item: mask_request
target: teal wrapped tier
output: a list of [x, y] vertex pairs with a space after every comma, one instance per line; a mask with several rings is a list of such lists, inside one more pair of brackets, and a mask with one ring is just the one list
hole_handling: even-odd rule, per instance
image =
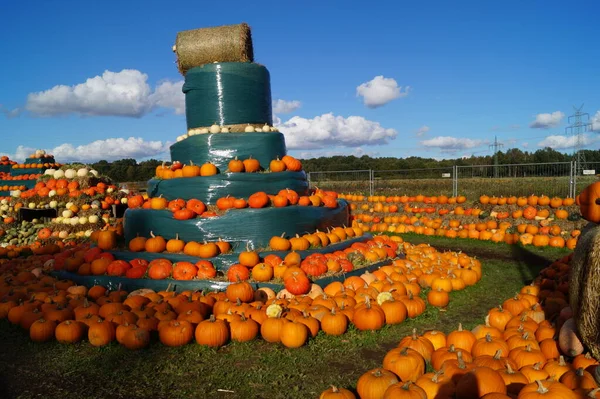
[[15, 168], [10, 170], [12, 171], [10, 172], [12, 176], [17, 176], [35, 174], [42, 174], [45, 172], [46, 168]]
[[349, 225], [349, 207], [347, 202], [339, 199], [337, 208], [290, 206], [278, 208], [274, 207], [255, 209], [231, 209], [222, 216], [210, 218], [201, 218], [186, 220], [175, 220], [169, 210], [128, 209], [125, 213], [124, 220], [124, 232], [126, 243], [137, 236], [150, 237], [150, 231], [167, 239], [175, 238], [177, 233], [184, 242], [193, 241], [199, 242], [210, 241], [216, 241], [220, 238], [232, 244], [234, 251], [238, 252], [244, 249], [248, 243], [253, 248], [268, 248], [270, 238], [284, 233], [288, 236], [301, 235], [314, 232], [318, 229], [325, 230], [329, 227]]
[[198, 134], [173, 144], [170, 148], [171, 160], [187, 164], [191, 161], [195, 164], [200, 165], [207, 162], [214, 164], [222, 172], [226, 171], [230, 160], [236, 157], [241, 160], [251, 157], [258, 160], [264, 169], [268, 169], [270, 161], [287, 155], [284, 135], [279, 132], [259, 133], [253, 132], [251, 133], [232, 133]]
[[55, 163], [55, 161], [54, 157], [45, 157], [43, 158], [26, 158], [26, 161], [25, 159], [24, 164], [36, 164]]
[[36, 185], [37, 181], [35, 180], [0, 180], [0, 186], [6, 186], [4, 185], [11, 186], [24, 186], [28, 189], [32, 188]]
[[12, 170], [12, 165], [0, 165], [0, 172], [3, 173], [10, 173]]
[[185, 95], [187, 128], [207, 127], [216, 124], [222, 126], [243, 124], [247, 123], [272, 125], [272, 107], [270, 81], [270, 74], [264, 66], [252, 63], [231, 62], [227, 63], [213, 63], [189, 69], [185, 76], [185, 81], [182, 90]]
[[237, 198], [247, 198], [258, 191], [263, 191], [269, 194], [276, 194], [281, 190], [286, 188], [296, 191], [300, 196], [308, 193], [308, 183], [305, 172], [278, 172], [276, 173], [220, 173], [216, 175], [188, 178], [164, 179], [153, 179], [148, 182], [148, 196], [153, 197], [161, 196], [169, 200], [181, 198], [185, 200], [198, 199], [208, 204], [215, 204], [218, 199], [227, 195]]
[[[90, 287], [98, 284], [111, 290], [123, 289], [130, 292], [137, 289], [148, 288], [157, 292], [169, 288], [176, 292], [180, 292], [189, 290], [194, 291], [225, 291], [231, 283], [224, 280], [191, 280], [185, 281], [169, 279], [158, 280], [154, 280], [146, 278], [136, 279], [132, 279], [124, 277], [103, 276], [82, 276], [74, 273], [63, 271], [55, 271], [50, 274], [61, 280], [70, 280], [74, 282], [78, 285], [83, 285]], [[390, 260], [386, 260], [348, 272], [331, 275], [314, 280], [315, 283], [323, 288], [329, 284], [336, 281], [342, 282], [349, 277], [354, 276], [359, 276], [368, 271], [373, 271], [385, 265], [390, 264]], [[250, 281], [250, 283], [255, 290], [262, 287], [271, 288], [277, 292], [285, 287], [281, 282], [271, 282], [261, 283]]]
[[[156, 253], [142, 252], [120, 251], [111, 251], [116, 259], [128, 261], [139, 258], [145, 259], [149, 262], [156, 259], [167, 259], [174, 263], [188, 261], [186, 262], [196, 263], [201, 260], [209, 260], [214, 266], [217, 271], [224, 274], [228, 271], [231, 266], [238, 263], [239, 254], [234, 252], [220, 255], [216, 257], [203, 259], [198, 257], [189, 256], [182, 253]], [[303, 251], [298, 251], [298, 253], [303, 259], [312, 254], [317, 253], [325, 254], [346, 249], [356, 242], [363, 242], [373, 237], [369, 233], [365, 235], [345, 240], [345, 241], [329, 245], [323, 248], [316, 248]], [[284, 251], [264, 251], [259, 253], [259, 256], [264, 259], [267, 255], [272, 254], [279, 256], [283, 259], [289, 253]]]

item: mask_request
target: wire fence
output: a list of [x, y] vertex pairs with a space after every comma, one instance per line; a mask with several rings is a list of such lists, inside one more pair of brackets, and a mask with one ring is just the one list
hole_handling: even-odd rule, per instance
[[532, 194], [565, 197], [573, 197], [589, 184], [600, 180], [600, 162], [587, 162], [583, 168], [578, 168], [577, 162], [557, 162], [553, 163], [535, 163], [523, 164], [455, 166], [443, 168], [388, 170], [374, 170], [311, 172], [307, 174], [311, 186], [346, 193], [393, 195], [412, 194], [457, 196], [464, 195], [470, 198], [476, 198], [483, 194], [499, 196], [519, 196]]

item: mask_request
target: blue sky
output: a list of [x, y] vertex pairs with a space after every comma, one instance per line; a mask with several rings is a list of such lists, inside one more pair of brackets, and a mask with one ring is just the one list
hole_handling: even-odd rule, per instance
[[[584, 103], [596, 129], [600, 130], [599, 54], [597, 48], [599, 1], [512, 1], [496, 2], [476, 1], [378, 2], [304, 1], [300, 2], [264, 1], [191, 2], [137, 1], [106, 1], [16, 2], [0, 2], [0, 46], [2, 78], [0, 82], [0, 151], [19, 158], [39, 147], [55, 153], [59, 161], [96, 159], [168, 157], [168, 145], [186, 131], [182, 108], [181, 81], [171, 49], [178, 31], [247, 21], [252, 28], [256, 61], [270, 69], [273, 100], [280, 100], [277, 114], [292, 153], [303, 157], [336, 154], [361, 154], [402, 157], [416, 155], [443, 158], [490, 153], [488, 146], [496, 134], [503, 145], [531, 151], [546, 145], [568, 153], [573, 145], [563, 131], [573, 106]], [[137, 93], [132, 99], [115, 98], [115, 86]], [[586, 135], [587, 148], [598, 148], [600, 133]]]

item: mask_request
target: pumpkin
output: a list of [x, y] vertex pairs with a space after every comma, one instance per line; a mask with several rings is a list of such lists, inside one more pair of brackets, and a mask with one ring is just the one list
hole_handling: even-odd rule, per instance
[[281, 329], [280, 336], [281, 343], [285, 346], [289, 348], [297, 348], [303, 346], [307, 342], [309, 333], [308, 327], [305, 324], [294, 321], [290, 322], [284, 323]]
[[99, 232], [97, 246], [101, 249], [106, 251], [114, 249], [116, 246], [116, 233], [113, 231], [107, 230]]
[[239, 300], [246, 303], [252, 302], [254, 298], [254, 291], [252, 287], [249, 283], [242, 281], [228, 285], [226, 292], [226, 296], [231, 302], [235, 302]]
[[321, 320], [321, 328], [325, 334], [330, 335], [338, 336], [343, 334], [346, 332], [348, 325], [348, 318], [342, 313], [336, 313], [334, 306], [331, 310], [331, 312], [324, 315]]
[[141, 252], [145, 250], [146, 238], [144, 237], [137, 237], [129, 241], [129, 250], [133, 252]]
[[81, 341], [85, 332], [84, 325], [78, 321], [66, 320], [57, 325], [55, 331], [55, 337], [58, 342], [64, 344], [71, 343], [75, 343]]
[[581, 215], [587, 220], [594, 223], [600, 223], [600, 182], [596, 182], [586, 187], [576, 198], [576, 202], [580, 209]]
[[384, 358], [383, 363], [383, 367], [387, 370], [391, 371], [399, 377], [403, 381], [416, 381], [420, 376], [424, 374], [425, 368], [425, 359], [416, 351], [412, 349], [404, 347], [405, 348], [395, 348], [388, 352]]
[[503, 379], [498, 372], [487, 367], [477, 367], [461, 377], [456, 386], [456, 393], [457, 397], [467, 399], [477, 399], [489, 393], [498, 393], [505, 394], [507, 393], [507, 389]]
[[97, 320], [93, 321], [89, 324], [88, 335], [88, 339], [91, 345], [96, 346], [104, 346], [108, 344], [114, 340], [116, 332], [113, 323], [98, 318]]
[[273, 343], [281, 342], [281, 337], [282, 329], [285, 323], [289, 322], [285, 319], [280, 317], [268, 317], [261, 325], [260, 333], [263, 339], [268, 342]]
[[247, 342], [252, 340], [256, 338], [259, 332], [260, 325], [254, 320], [250, 318], [246, 318], [243, 312], [240, 320], [235, 320], [230, 323], [230, 328], [231, 340], [239, 342]]
[[261, 208], [266, 207], [269, 203], [270, 201], [268, 195], [264, 192], [259, 192], [252, 194], [248, 199], [248, 204], [250, 208]]
[[287, 251], [291, 248], [291, 244], [289, 240], [285, 238], [285, 233], [282, 233], [281, 236], [274, 236], [270, 239], [269, 244], [270, 248], [275, 251]]
[[245, 170], [243, 161], [239, 160], [237, 156], [234, 159], [229, 161], [228, 166], [228, 171], [232, 173], [237, 173], [244, 172]]
[[157, 197], [155, 197], [150, 200], [150, 205], [151, 209], [156, 210], [161, 210], [166, 209], [168, 205], [168, 201], [164, 198], [161, 196]]
[[195, 265], [190, 262], [178, 262], [173, 264], [173, 268], [172, 275], [175, 280], [191, 280], [197, 276], [198, 269]]
[[427, 362], [431, 361], [431, 358], [434, 351], [435, 350], [432, 343], [426, 338], [418, 336], [416, 328], [413, 328], [412, 335], [406, 337], [401, 340], [398, 346], [400, 348], [409, 348], [417, 351]]
[[459, 323], [458, 329], [451, 332], [447, 335], [447, 346], [454, 345], [458, 349], [462, 349], [468, 352], [471, 352], [473, 346], [477, 340], [472, 332], [467, 330], [463, 330], [462, 323]]
[[286, 169], [290, 171], [296, 172], [302, 170], [302, 163], [297, 159], [291, 156], [287, 155], [282, 158], [283, 163], [286, 165]]
[[166, 251], [170, 253], [175, 253], [182, 252], [185, 246], [185, 242], [182, 240], [180, 240], [178, 234], [175, 235], [177, 236], [173, 239], [168, 240], [166, 244]]
[[560, 348], [563, 353], [569, 356], [574, 357], [583, 353], [584, 348], [576, 332], [576, 326], [573, 317], [565, 322], [560, 330], [559, 337], [558, 339]]
[[182, 320], [171, 320], [159, 327], [159, 340], [165, 345], [172, 347], [182, 346], [188, 344], [192, 340], [194, 332], [192, 325], [188, 321]]
[[381, 399], [388, 387], [399, 382], [398, 378], [394, 373], [383, 368], [377, 368], [368, 371], [361, 376], [358, 380], [356, 390], [361, 399]]
[[541, 397], [567, 399], [574, 399], [578, 397], [573, 391], [560, 382], [550, 381], [542, 381], [538, 380], [535, 382], [525, 385], [518, 395], [518, 399], [537, 399]]
[[271, 161], [269, 165], [269, 170], [272, 172], [282, 172], [286, 170], [287, 168], [285, 163], [278, 157], [276, 159]]
[[250, 157], [247, 159], [243, 160], [243, 161], [245, 172], [251, 173], [260, 171], [261, 167], [259, 161]]
[[356, 396], [350, 391], [344, 388], [338, 388], [334, 386], [330, 386], [332, 387], [324, 391], [320, 394], [319, 399], [356, 399]]
[[56, 326], [56, 321], [48, 320], [41, 318], [32, 323], [29, 329], [30, 339], [35, 342], [46, 342], [54, 338]]
[[145, 241], [145, 248], [146, 252], [155, 253], [159, 253], [165, 251], [166, 247], [166, 243], [165, 239], [161, 236], [155, 236], [153, 232], [151, 231], [150, 233], [151, 237]]

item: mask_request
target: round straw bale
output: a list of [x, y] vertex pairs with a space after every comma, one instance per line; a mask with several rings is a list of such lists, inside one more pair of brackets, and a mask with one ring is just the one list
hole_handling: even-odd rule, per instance
[[177, 56], [177, 60], [179, 71], [184, 75], [191, 68], [215, 62], [253, 62], [254, 58], [250, 26], [245, 23], [240, 24], [197, 29], [179, 32], [177, 36], [175, 45], [173, 49]]
[[581, 235], [573, 256], [569, 284], [569, 298], [579, 336], [584, 344], [596, 358], [600, 358], [600, 241], [600, 226], [595, 225], [587, 230]]

